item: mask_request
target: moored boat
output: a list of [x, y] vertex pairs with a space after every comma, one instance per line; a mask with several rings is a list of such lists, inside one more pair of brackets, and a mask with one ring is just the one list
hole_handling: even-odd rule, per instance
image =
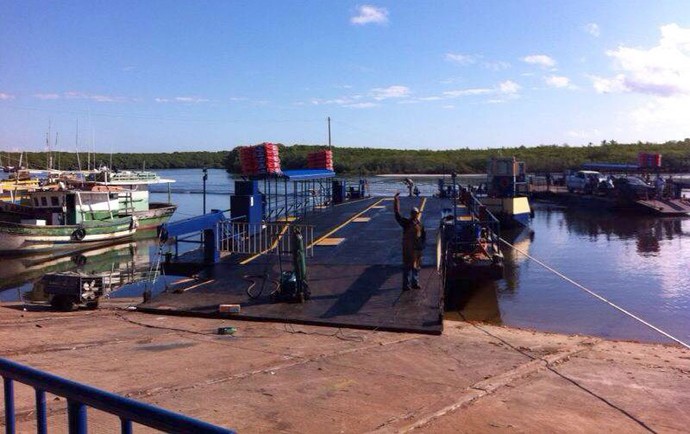
[[528, 225], [532, 213], [527, 195], [528, 191], [528, 184], [526, 178], [526, 170], [525, 163], [518, 161], [513, 157], [507, 158], [492, 158], [488, 164], [486, 194], [478, 198], [500, 222], [503, 228], [510, 228]]
[[[114, 171], [104, 168], [96, 172], [87, 175], [83, 184], [89, 186], [114, 187], [122, 189], [118, 194], [119, 202], [118, 216], [132, 216], [137, 220], [139, 231], [154, 229], [160, 225], [167, 222], [176, 210], [177, 206], [171, 203], [150, 202], [148, 186], [154, 184], [170, 184], [176, 180], [161, 178], [155, 172], [141, 171]], [[80, 181], [72, 181], [77, 184]]]
[[27, 193], [38, 188], [40, 184], [38, 178], [31, 177], [29, 171], [19, 171], [12, 174], [9, 179], [0, 181], [0, 201], [18, 202], [27, 195]]
[[57, 188], [49, 190], [30, 192], [29, 197], [20, 204], [0, 202], [0, 254], [27, 254], [58, 250], [77, 250], [110, 243], [132, 236], [137, 230], [137, 220], [132, 216], [119, 217], [119, 193], [101, 189], [91, 190], [70, 190]]

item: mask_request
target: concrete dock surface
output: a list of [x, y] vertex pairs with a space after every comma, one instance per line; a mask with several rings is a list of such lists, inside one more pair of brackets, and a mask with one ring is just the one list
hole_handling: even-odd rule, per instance
[[[688, 432], [690, 425], [690, 352], [676, 346], [610, 341], [584, 336], [568, 336], [475, 323], [445, 321], [443, 334], [438, 336], [232, 320], [152, 315], [126, 309], [140, 301], [120, 299], [106, 302], [100, 310], [63, 313], [15, 304], [0, 305], [0, 356], [49, 372], [246, 433], [305, 433], [418, 432], [423, 433], [470, 432]], [[32, 389], [16, 384], [18, 432], [36, 432]], [[66, 400], [48, 395], [50, 433], [67, 432]], [[120, 432], [117, 418], [89, 408], [89, 429], [96, 433]], [[237, 326], [233, 336], [214, 334], [219, 326]], [[135, 433], [152, 431], [135, 425]]]

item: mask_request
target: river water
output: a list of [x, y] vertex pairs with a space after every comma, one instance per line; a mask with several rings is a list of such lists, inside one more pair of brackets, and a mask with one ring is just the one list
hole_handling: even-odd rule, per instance
[[[690, 218], [661, 218], [569, 209], [546, 203], [533, 203], [535, 212], [529, 229], [518, 233], [504, 233], [504, 238], [515, 241], [516, 246], [586, 287], [684, 341], [690, 340]], [[665, 338], [629, 318], [522, 255], [506, 248], [506, 279], [476, 287], [460, 301], [455, 312], [449, 312], [449, 318], [461, 317], [547, 331], [585, 334], [613, 338], [660, 342], [669, 342]], [[202, 170], [158, 170], [160, 176], [177, 180], [171, 187], [171, 200], [179, 206], [173, 221], [200, 214], [203, 205]], [[224, 170], [211, 169], [208, 176], [206, 204], [207, 209], [228, 209], [232, 185], [231, 178]], [[135, 261], [138, 267], [146, 268], [156, 249], [154, 241], [140, 241], [127, 246], [116, 260], [100, 255], [104, 263]], [[369, 185], [373, 195], [390, 195], [403, 188], [400, 177], [369, 177]], [[5, 285], [0, 294], [0, 301], [16, 300], [19, 293], [32, 289], [29, 280], [40, 276], [28, 272], [26, 281]], [[435, 190], [436, 178], [422, 177], [416, 179], [423, 195], [431, 195]], [[151, 201], [167, 201], [167, 185], [151, 186]], [[76, 259], [63, 262], [49, 271], [60, 271], [76, 267]], [[132, 285], [120, 292], [123, 296], [141, 293], [141, 285]], [[477, 181], [477, 177], [468, 176], [461, 179], [463, 183]], [[4, 269], [12, 260], [2, 259]]]

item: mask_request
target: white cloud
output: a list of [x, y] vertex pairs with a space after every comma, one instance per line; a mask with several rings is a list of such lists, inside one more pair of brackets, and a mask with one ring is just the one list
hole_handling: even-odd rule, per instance
[[503, 61], [491, 61], [489, 62], [485, 62], [483, 65], [485, 68], [493, 71], [500, 71], [508, 69], [511, 67], [510, 63]]
[[569, 77], [562, 76], [551, 75], [543, 78], [548, 86], [558, 88], [574, 88], [570, 81]]
[[495, 93], [494, 89], [488, 88], [471, 88], [469, 89], [465, 89], [449, 91], [443, 92], [443, 95], [449, 98], [455, 98], [465, 96], [481, 95], [486, 94]]
[[585, 25], [584, 30], [589, 34], [595, 37], [599, 37], [600, 35], [600, 28], [598, 24], [594, 23], [589, 23]]
[[[208, 102], [209, 100], [204, 98], [185, 96], [180, 96], [172, 98], [164, 98], [158, 97], [154, 99], [155, 102], [162, 103], [170, 103], [174, 102], [187, 103], [197, 103]], [[232, 97], [231, 100], [235, 100]]]
[[400, 98], [409, 96], [410, 92], [409, 88], [405, 86], [396, 85], [385, 88], [375, 88], [371, 90], [371, 94], [374, 99], [378, 101], [391, 98]]
[[60, 95], [56, 93], [38, 93], [40, 94], [35, 94], [34, 97], [41, 100], [55, 100], [60, 98]]
[[355, 25], [378, 24], [386, 24], [388, 21], [388, 10], [382, 7], [378, 7], [371, 5], [362, 5], [357, 8], [357, 15], [351, 17], [350, 22]]
[[690, 29], [684, 29], [675, 24], [670, 24], [661, 27], [661, 38], [658, 45], [649, 49], [633, 48], [621, 46], [614, 50], [609, 50], [606, 54], [615, 60], [615, 66], [621, 72], [612, 78], [592, 77], [595, 90], [600, 93], [609, 92], [630, 92], [648, 94], [660, 96], [671, 96], [681, 94], [690, 94]]
[[0, 100], [7, 101], [7, 100], [11, 100], [15, 99], [14, 95], [9, 94], [5, 93], [0, 93]]
[[507, 81], [502, 82], [499, 84], [499, 88], [500, 92], [504, 94], [511, 95], [518, 93], [521, 88], [522, 87], [518, 84], [510, 80], [505, 80]]
[[476, 56], [456, 53], [445, 53], [445, 60], [462, 65], [468, 65], [476, 63]]
[[64, 92], [64, 97], [67, 99], [85, 99], [97, 102], [126, 102], [130, 99], [121, 96], [117, 96], [94, 94], [90, 94], [82, 92], [74, 91]]
[[180, 102], [191, 103], [195, 103], [208, 102], [209, 100], [204, 98], [194, 97], [185, 96], [183, 97], [175, 97], [175, 101]]
[[537, 65], [544, 67], [551, 68], [556, 65], [556, 61], [547, 55], [541, 54], [537, 54], [533, 55], [524, 56], [521, 60], [526, 63]]
[[598, 93], [618, 93], [627, 91], [625, 84], [625, 77], [622, 73], [614, 77], [608, 78], [597, 76], [588, 76], [592, 81], [594, 89]]
[[602, 136], [602, 132], [598, 129], [594, 129], [589, 131], [583, 130], [570, 130], [565, 133], [565, 135], [571, 138], [593, 142], [598, 138]]
[[443, 96], [447, 98], [457, 98], [466, 96], [487, 95], [501, 95], [500, 99], [489, 101], [492, 102], [504, 102], [505, 98], [517, 98], [520, 90], [522, 87], [517, 83], [511, 80], [506, 80], [491, 88], [474, 88], [455, 90], [443, 92]]
[[642, 106], [637, 108], [630, 113], [630, 118], [632, 125], [632, 129], [638, 137], [639, 140], [648, 140], [652, 141], [663, 140], [686, 137], [690, 136], [690, 128], [688, 125], [688, 113], [690, 113], [690, 96], [686, 95], [677, 95], [669, 97], [653, 97], [647, 103]]

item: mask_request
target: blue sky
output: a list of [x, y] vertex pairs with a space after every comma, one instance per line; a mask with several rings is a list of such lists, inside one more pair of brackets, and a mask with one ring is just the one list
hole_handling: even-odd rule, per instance
[[73, 151], [79, 122], [79, 149], [94, 145], [99, 152], [219, 150], [261, 142], [326, 144], [328, 115], [332, 118], [333, 145], [422, 149], [477, 148], [548, 144], [580, 145], [603, 140], [659, 142], [690, 137], [690, 8], [687, 1], [441, 1], [250, 1], [62, 1], [0, 0], [0, 150], [45, 150], [45, 134], [50, 122], [52, 134], [59, 133], [58, 148]]

